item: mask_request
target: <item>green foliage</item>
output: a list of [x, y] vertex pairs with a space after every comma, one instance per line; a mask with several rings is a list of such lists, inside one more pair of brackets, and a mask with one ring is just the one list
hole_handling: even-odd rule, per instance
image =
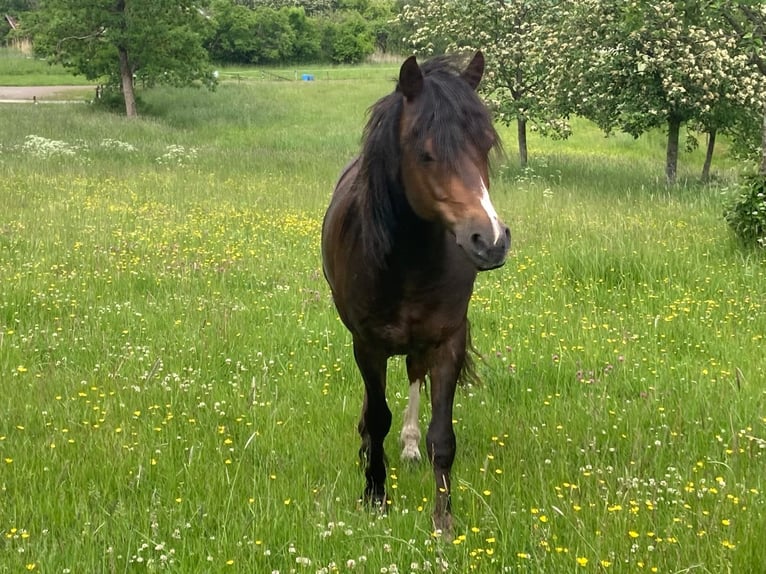
[[333, 63], [358, 63], [374, 52], [374, 43], [373, 34], [369, 24], [359, 13], [351, 11], [342, 14], [324, 22], [322, 45], [325, 52]]
[[255, 55], [253, 32], [253, 12], [247, 7], [234, 4], [227, 0], [216, 0], [211, 7], [214, 20], [214, 31], [206, 41], [206, 46], [212, 59], [216, 61], [225, 61], [235, 63], [251, 63]]
[[290, 27], [294, 33], [294, 40], [291, 52], [290, 60], [300, 62], [307, 62], [316, 61], [321, 58], [321, 38], [319, 26], [315, 19], [307, 17], [305, 10], [301, 7], [290, 7], [284, 9], [287, 16]]
[[740, 189], [735, 199], [725, 212], [725, 218], [730, 228], [738, 239], [748, 246], [766, 247], [766, 175], [756, 174], [745, 177]]
[[[213, 59], [220, 62], [267, 64], [290, 62], [330, 61], [336, 63], [358, 63], [372, 53], [374, 48], [372, 24], [355, 10], [338, 11], [328, 16], [308, 17], [303, 7], [281, 7], [259, 6], [253, 9], [238, 5], [232, 5], [229, 0], [217, 0], [212, 6], [215, 31], [208, 40], [207, 45]], [[383, 16], [379, 14], [375, 30], [385, 44], [386, 33], [382, 30], [380, 22]]]
[[[35, 49], [38, 53], [91, 80], [102, 81], [119, 86], [122, 75], [126, 73], [136, 76], [146, 85], [162, 84], [183, 85], [199, 80], [211, 84], [212, 78], [207, 54], [202, 45], [202, 38], [206, 34], [207, 20], [200, 14], [193, 0], [118, 0], [106, 3], [101, 0], [41, 0], [40, 9], [30, 15], [30, 29], [33, 33]], [[119, 50], [126, 53], [128, 70], [120, 72]]]
[[292, 57], [295, 39], [295, 35], [290, 23], [287, 12], [283, 10], [277, 11], [267, 8], [259, 8], [253, 11], [253, 30], [254, 53], [253, 63], [275, 63], [288, 60]]

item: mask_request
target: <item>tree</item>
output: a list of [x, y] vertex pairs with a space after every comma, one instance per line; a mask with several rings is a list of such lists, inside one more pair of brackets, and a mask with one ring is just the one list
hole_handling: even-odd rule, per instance
[[13, 16], [17, 16], [23, 12], [30, 11], [36, 8], [37, 0], [0, 0], [0, 15], [8, 14]]
[[332, 12], [337, 6], [337, 0], [235, 0], [235, 3], [247, 6], [251, 8], [264, 7], [262, 6], [278, 9], [286, 7], [296, 7], [303, 8], [307, 15], [312, 16], [320, 14], [324, 14]]
[[334, 18], [324, 19], [323, 24], [323, 33], [322, 46], [324, 51], [334, 63], [359, 63], [374, 52], [374, 42], [373, 33], [369, 24], [362, 15], [355, 11], [339, 12]]
[[251, 9], [242, 5], [234, 4], [229, 0], [215, 0], [211, 6], [214, 30], [205, 44], [212, 60], [239, 63], [249, 63], [253, 61], [256, 51], [254, 39], [254, 17]]
[[756, 245], [766, 249], [766, 56], [763, 50], [766, 43], [766, 6], [762, 3], [756, 4], [743, 0], [725, 0], [721, 2], [714, 2], [714, 7], [719, 10], [729, 26], [729, 30], [750, 68], [754, 73], [753, 90], [760, 95], [759, 105], [756, 109], [760, 112], [760, 122], [753, 121], [734, 138], [740, 147], [750, 148], [758, 138], [757, 132], [760, 131], [760, 147], [755, 142], [752, 146], [758, 159], [758, 172], [745, 177], [739, 193], [725, 213], [725, 217], [731, 229], [746, 245]]
[[275, 63], [291, 59], [294, 51], [295, 33], [291, 27], [287, 13], [284, 9], [276, 10], [269, 8], [256, 8], [253, 13], [254, 17], [253, 39], [255, 44], [256, 56], [251, 62], [256, 63]]
[[618, 128], [636, 137], [649, 129], [665, 126], [668, 132], [665, 173], [668, 183], [676, 182], [680, 128], [686, 122], [697, 122], [714, 135], [716, 130], [731, 121], [731, 111], [751, 102], [750, 75], [734, 47], [719, 30], [720, 24], [707, 3], [664, 0], [581, 0], [568, 23], [565, 41], [568, 45], [570, 80], [568, 91], [572, 96], [572, 111], [590, 118], [607, 132]]
[[751, 82], [754, 93], [760, 96], [761, 126], [760, 134], [761, 138], [759, 168], [758, 173], [766, 179], [766, 56], [763, 51], [766, 44], [766, 5], [760, 3], [756, 5], [743, 0], [729, 0], [715, 4], [730, 27], [732, 34], [752, 71], [758, 77]]
[[370, 0], [362, 13], [364, 17], [369, 23], [374, 39], [375, 49], [385, 53], [401, 47], [401, 28], [394, 19], [398, 12], [394, 0]]
[[321, 38], [319, 28], [315, 19], [307, 17], [305, 9], [301, 7], [282, 8], [282, 10], [287, 16], [289, 24], [294, 34], [295, 39], [291, 57], [296, 61], [305, 62], [319, 59], [321, 52]]
[[107, 85], [121, 88], [127, 117], [137, 117], [134, 81], [137, 77], [147, 85], [159, 84], [186, 85], [199, 81], [211, 87], [215, 84], [207, 54], [202, 43], [208, 25], [200, 6], [193, 0], [41, 0], [40, 10], [35, 13], [32, 29], [36, 51], [53, 62], [57, 62], [95, 82], [105, 78]]
[[565, 19], [570, 2], [565, 0], [540, 0], [532, 2], [523, 0], [425, 0], [404, 7], [400, 19], [415, 29], [408, 39], [417, 53], [428, 54], [441, 51], [471, 51], [482, 49], [487, 57], [487, 70], [481, 87], [499, 120], [508, 125], [515, 121], [517, 126], [520, 165], [525, 166], [528, 160], [527, 139], [527, 124], [544, 133], [565, 137], [569, 134], [569, 125], [560, 112], [556, 96], [557, 77], [554, 72], [563, 68], [557, 63], [562, 54], [558, 41], [558, 30]]

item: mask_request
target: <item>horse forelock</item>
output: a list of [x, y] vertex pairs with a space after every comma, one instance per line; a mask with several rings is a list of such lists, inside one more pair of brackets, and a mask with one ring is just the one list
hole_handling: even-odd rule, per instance
[[472, 87], [461, 77], [460, 60], [453, 57], [445, 56], [435, 58], [424, 63], [421, 68], [425, 78], [423, 90], [414, 103], [409, 123], [413, 128], [412, 132], [403, 136], [409, 139], [415, 149], [422, 149], [427, 139], [431, 139], [433, 152], [437, 155], [438, 160], [446, 164], [455, 165], [459, 157], [468, 151], [487, 155], [492, 149], [499, 148], [499, 137], [494, 128], [489, 111]]

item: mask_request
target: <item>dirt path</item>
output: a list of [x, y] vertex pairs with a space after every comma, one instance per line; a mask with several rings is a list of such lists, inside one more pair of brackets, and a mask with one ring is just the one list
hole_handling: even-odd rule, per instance
[[0, 86], [0, 102], [27, 102], [35, 100], [42, 101], [58, 101], [62, 99], [62, 96], [68, 92], [77, 93], [75, 92], [84, 93], [95, 89], [90, 86], [73, 86], [28, 86], [24, 87], [8, 86]]

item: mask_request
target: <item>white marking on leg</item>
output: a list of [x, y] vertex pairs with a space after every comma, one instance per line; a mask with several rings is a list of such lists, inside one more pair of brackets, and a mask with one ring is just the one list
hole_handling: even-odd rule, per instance
[[404, 461], [417, 462], [421, 460], [421, 455], [419, 449], [419, 444], [421, 436], [419, 424], [420, 381], [415, 381], [410, 384], [408, 402], [405, 412], [402, 430], [400, 436], [400, 441], [402, 445], [401, 459]]
[[497, 244], [502, 232], [498, 215], [491, 201], [487, 187], [483, 180], [481, 180], [481, 195], [480, 202], [486, 213], [491, 223], [494, 235], [494, 244]]

